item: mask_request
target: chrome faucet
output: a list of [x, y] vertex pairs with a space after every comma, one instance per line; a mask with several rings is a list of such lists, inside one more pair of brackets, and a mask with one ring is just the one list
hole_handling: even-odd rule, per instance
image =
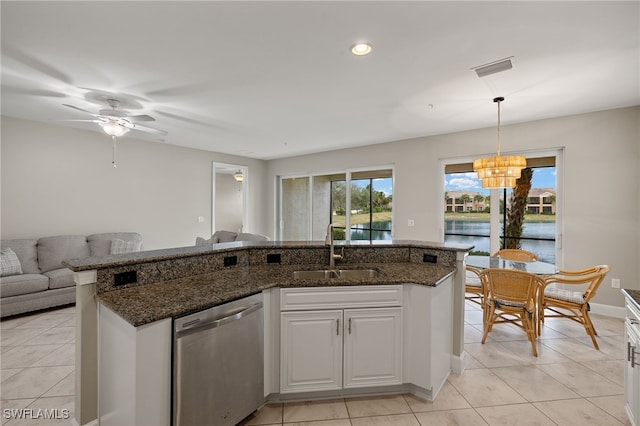
[[329, 223], [327, 230], [327, 234], [325, 240], [325, 244], [330, 246], [329, 269], [335, 269], [335, 260], [342, 260], [344, 257], [344, 247], [341, 248], [341, 254], [335, 254], [334, 240], [333, 235], [333, 228], [339, 224], [335, 223]]

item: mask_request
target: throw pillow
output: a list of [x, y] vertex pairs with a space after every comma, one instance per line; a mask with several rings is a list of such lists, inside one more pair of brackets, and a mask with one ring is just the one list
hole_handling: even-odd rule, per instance
[[20, 262], [17, 256], [14, 251], [10, 247], [0, 251], [0, 277], [4, 277], [14, 275], [23, 274]]
[[111, 242], [111, 247], [110, 254], [122, 254], [127, 253], [136, 252], [140, 251], [142, 242], [140, 241], [126, 241], [119, 239], [113, 239]]
[[210, 239], [206, 240], [205, 239], [201, 237], [197, 237], [196, 240], [196, 246], [207, 245], [211, 245], [216, 243], [217, 242], [217, 238], [211, 237]]

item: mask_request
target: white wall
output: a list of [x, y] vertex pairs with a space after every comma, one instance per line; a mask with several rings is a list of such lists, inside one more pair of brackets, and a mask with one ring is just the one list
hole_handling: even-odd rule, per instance
[[[210, 234], [212, 161], [244, 165], [250, 168], [250, 213], [247, 231], [274, 236], [274, 184], [276, 175], [326, 171], [385, 164], [395, 164], [394, 201], [394, 238], [438, 241], [441, 236], [443, 200], [441, 159], [493, 154], [495, 150], [495, 128], [421, 138], [266, 162], [126, 138], [119, 142], [119, 167], [111, 168], [111, 141], [101, 134], [3, 117], [1, 148], [1, 238], [33, 238], [63, 234], [84, 234], [113, 231], [136, 231], [142, 233], [146, 249], [193, 245], [196, 237]], [[640, 107], [635, 107], [532, 122], [503, 127], [503, 153], [565, 147], [564, 260], [562, 266], [568, 269], [578, 269], [598, 263], [609, 263], [612, 268], [608, 278], [621, 278], [622, 287], [640, 290]], [[622, 307], [622, 296], [606, 279], [594, 302]], [[415, 219], [415, 228], [406, 227], [408, 218]], [[197, 224], [197, 216], [205, 216], [205, 223]]]
[[[619, 290], [611, 288], [609, 278], [621, 278], [623, 288], [640, 289], [640, 214], [637, 208], [640, 202], [640, 107], [635, 107], [545, 120], [502, 127], [502, 145], [504, 154], [513, 151], [527, 152], [560, 148], [564, 147], [564, 253], [562, 266], [567, 269], [581, 269], [592, 265], [605, 263], [611, 265], [612, 270], [596, 296], [595, 302], [609, 305], [623, 306], [622, 297]], [[443, 215], [443, 179], [440, 159], [495, 154], [496, 144], [495, 127], [485, 129], [421, 138], [270, 161], [268, 165], [269, 183], [273, 185], [274, 177], [280, 174], [317, 172], [388, 164], [395, 164], [394, 201], [394, 238], [440, 241]], [[410, 218], [415, 220], [415, 227], [409, 228], [406, 221]], [[274, 227], [273, 213], [269, 220], [269, 226]]]
[[[249, 166], [251, 175], [249, 208], [250, 212], [246, 231], [267, 234], [267, 221], [260, 207], [266, 204], [264, 177], [266, 165], [264, 161], [179, 147], [125, 137], [118, 141], [118, 168], [111, 167], [111, 139], [104, 134], [10, 118], [2, 116], [1, 141], [1, 211], [0, 232], [2, 238], [31, 238], [67, 234], [84, 235], [101, 232], [134, 231], [142, 234], [145, 250], [193, 245], [197, 236], [208, 238], [211, 234], [212, 182], [212, 161]], [[198, 216], [205, 216], [204, 223], [197, 223]]]

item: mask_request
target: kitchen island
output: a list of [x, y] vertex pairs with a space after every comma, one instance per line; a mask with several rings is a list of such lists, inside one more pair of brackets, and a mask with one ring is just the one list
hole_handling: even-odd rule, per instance
[[[378, 392], [411, 392], [428, 399], [433, 399], [450, 371], [462, 372], [465, 362], [463, 343], [464, 275], [455, 272], [464, 269], [464, 259], [470, 248], [418, 241], [394, 241], [381, 243], [355, 243], [344, 245], [344, 259], [335, 266], [348, 270], [376, 270], [375, 276], [324, 279], [294, 278], [294, 272], [327, 269], [329, 248], [320, 242], [289, 242], [231, 243], [153, 251], [81, 260], [69, 260], [65, 264], [73, 270], [77, 286], [78, 326], [76, 367], [76, 418], [79, 424], [86, 424], [99, 417], [102, 424], [116, 423], [125, 419], [136, 424], [170, 424], [171, 384], [171, 324], [173, 319], [253, 294], [263, 293], [265, 302], [265, 401]], [[282, 289], [327, 288], [346, 315], [351, 313], [349, 304], [341, 300], [342, 294], [353, 304], [353, 288], [360, 287], [359, 297], [365, 298], [383, 288], [399, 288], [397, 299], [391, 309], [396, 309], [398, 353], [393, 356], [400, 361], [394, 378], [371, 385], [342, 386], [342, 381], [328, 391], [305, 386], [299, 389], [285, 386], [286, 377], [282, 372], [284, 354], [295, 350], [296, 346], [282, 347], [281, 320], [300, 314], [310, 315], [305, 309], [286, 305]], [[97, 329], [102, 338], [113, 338], [117, 341], [101, 340], [99, 367]], [[375, 302], [365, 306], [358, 303], [352, 306], [379, 309]], [[101, 395], [100, 414], [97, 410], [97, 387]], [[114, 345], [121, 346], [119, 351], [108, 349]], [[113, 396], [114, 401], [102, 400]]]

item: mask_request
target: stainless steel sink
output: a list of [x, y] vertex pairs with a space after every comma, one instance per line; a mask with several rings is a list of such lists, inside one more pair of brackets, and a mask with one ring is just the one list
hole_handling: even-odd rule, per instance
[[352, 269], [330, 270], [321, 270], [293, 271], [293, 279], [321, 280], [326, 279], [356, 279], [375, 278], [381, 273], [375, 269]]
[[380, 272], [375, 269], [346, 269], [337, 271], [342, 279], [353, 279], [374, 278], [379, 276]]

